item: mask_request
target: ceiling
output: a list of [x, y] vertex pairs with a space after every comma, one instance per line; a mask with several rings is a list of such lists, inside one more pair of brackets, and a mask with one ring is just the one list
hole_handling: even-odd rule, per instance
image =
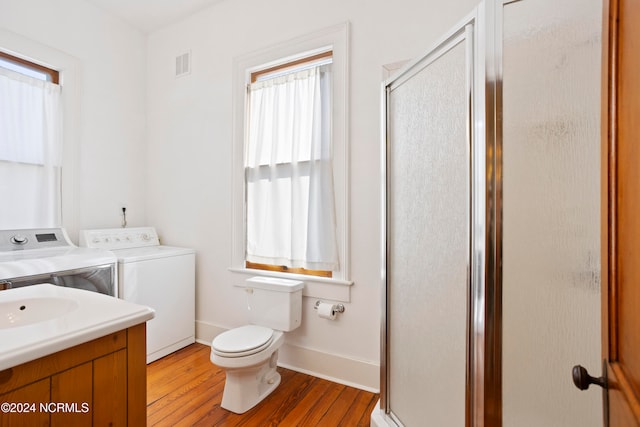
[[146, 33], [151, 32], [165, 26], [180, 20], [210, 5], [220, 2], [224, 0], [86, 0], [89, 2], [115, 15], [120, 17], [132, 25]]

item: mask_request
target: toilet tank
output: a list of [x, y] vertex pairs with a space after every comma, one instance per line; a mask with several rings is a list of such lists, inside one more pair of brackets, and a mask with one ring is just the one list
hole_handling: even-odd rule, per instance
[[245, 287], [249, 323], [267, 327], [281, 331], [290, 331], [295, 329], [301, 324], [302, 308], [302, 290], [304, 286], [303, 281], [266, 277], [253, 277], [245, 281]]

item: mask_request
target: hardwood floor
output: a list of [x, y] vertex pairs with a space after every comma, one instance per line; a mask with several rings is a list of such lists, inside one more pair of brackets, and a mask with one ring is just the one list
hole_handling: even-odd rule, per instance
[[278, 367], [282, 379], [280, 386], [258, 405], [242, 415], [235, 414], [220, 407], [225, 377], [224, 371], [211, 363], [209, 359], [210, 350], [208, 346], [197, 343], [147, 365], [147, 426], [154, 426], [294, 426], [321, 426], [332, 427], [369, 426], [370, 414], [378, 400], [379, 395]]

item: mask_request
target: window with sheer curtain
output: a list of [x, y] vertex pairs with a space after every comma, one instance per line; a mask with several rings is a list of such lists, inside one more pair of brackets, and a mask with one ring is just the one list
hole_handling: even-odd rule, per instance
[[62, 131], [60, 86], [51, 81], [51, 74], [56, 72], [45, 73], [16, 62], [6, 60], [6, 55], [0, 56], [0, 197], [3, 207], [0, 217], [0, 229], [52, 227], [61, 225], [61, 191]]
[[258, 265], [281, 271], [306, 273], [311, 270], [318, 274], [331, 276], [331, 272], [339, 268], [337, 249], [332, 160], [332, 131], [331, 66], [330, 57], [318, 63], [304, 63], [289, 67], [281, 67], [272, 74], [262, 75], [248, 86], [247, 129], [245, 152], [246, 265], [254, 268]]

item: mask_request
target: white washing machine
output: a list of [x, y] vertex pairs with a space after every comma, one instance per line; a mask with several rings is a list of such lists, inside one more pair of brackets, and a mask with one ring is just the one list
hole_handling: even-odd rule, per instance
[[109, 249], [116, 255], [118, 263], [118, 296], [123, 299], [151, 307], [155, 310], [155, 318], [147, 322], [147, 363], [151, 362], [195, 342], [195, 251], [191, 249], [160, 245], [156, 230], [152, 227], [83, 230], [80, 233], [80, 245], [95, 248]]

